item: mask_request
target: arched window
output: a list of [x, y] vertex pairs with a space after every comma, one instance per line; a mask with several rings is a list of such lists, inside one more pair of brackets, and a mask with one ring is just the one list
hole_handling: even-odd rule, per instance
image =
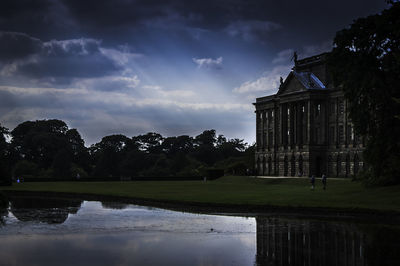
[[302, 155], [300, 155], [298, 160], [299, 168], [299, 176], [303, 176], [304, 172], [303, 174], [303, 159]]
[[354, 175], [357, 175], [359, 170], [359, 159], [357, 154], [355, 154], [354, 159]]
[[262, 175], [265, 175], [266, 169], [265, 170], [266, 164], [266, 159], [267, 158], [263, 157], [262, 162]]
[[270, 156], [268, 159], [268, 175], [272, 175], [272, 159]]
[[348, 153], [346, 156], [346, 170], [345, 168], [346, 172], [346, 177], [349, 177], [350, 175], [350, 156]]
[[341, 174], [341, 159], [340, 155], [337, 155], [336, 162], [336, 175], [338, 178]]
[[284, 176], [287, 176], [288, 174], [288, 158], [285, 154], [284, 161]]
[[292, 154], [291, 161], [291, 176], [295, 176], [296, 174], [295, 160], [295, 156], [293, 155]]

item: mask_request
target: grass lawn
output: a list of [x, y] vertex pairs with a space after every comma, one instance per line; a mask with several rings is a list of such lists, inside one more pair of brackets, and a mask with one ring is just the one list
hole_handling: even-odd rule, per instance
[[143, 181], [119, 182], [38, 182], [15, 184], [11, 187], [2, 187], [3, 190], [39, 191], [64, 192], [119, 196], [155, 200], [164, 200], [186, 202], [195, 202], [215, 204], [271, 205], [276, 206], [340, 208], [353, 209], [364, 209], [400, 212], [400, 186], [366, 188], [362, 184], [345, 179], [328, 179], [327, 190], [323, 191], [320, 179], [316, 179], [316, 189], [311, 191], [309, 180], [304, 178], [292, 178], [258, 179], [250, 177], [227, 176], [217, 180], [204, 182], [200, 181]]

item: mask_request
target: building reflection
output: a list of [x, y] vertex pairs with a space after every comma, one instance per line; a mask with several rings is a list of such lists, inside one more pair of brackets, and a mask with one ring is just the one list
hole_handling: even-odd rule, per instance
[[287, 220], [279, 218], [264, 218], [260, 217], [256, 218], [257, 224], [257, 252], [256, 261], [257, 265], [367, 265], [365, 253], [366, 247], [366, 234], [358, 229], [355, 224], [326, 222], [307, 220]]
[[79, 209], [81, 208], [82, 200], [61, 199], [54, 199], [56, 198], [48, 199], [44, 198], [14, 197], [10, 197], [10, 211], [18, 220], [23, 221], [33, 221], [46, 223], [50, 224], [59, 223], [57, 224], [63, 223], [67, 219], [69, 214], [76, 214]]

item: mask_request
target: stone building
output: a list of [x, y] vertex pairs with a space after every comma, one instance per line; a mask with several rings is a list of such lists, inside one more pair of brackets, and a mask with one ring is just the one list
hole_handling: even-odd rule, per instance
[[362, 139], [354, 134], [354, 129], [347, 112], [347, 104], [343, 97], [343, 92], [338, 88], [333, 87], [326, 63], [327, 53], [298, 60], [295, 55], [295, 65], [285, 80], [281, 82], [278, 92], [273, 95], [257, 98], [254, 104], [256, 109], [256, 151], [255, 155], [256, 169], [258, 175], [286, 176], [308, 176], [313, 175], [320, 176], [324, 174], [330, 177], [349, 177], [357, 173], [363, 166], [363, 158], [362, 154], [363, 148]]

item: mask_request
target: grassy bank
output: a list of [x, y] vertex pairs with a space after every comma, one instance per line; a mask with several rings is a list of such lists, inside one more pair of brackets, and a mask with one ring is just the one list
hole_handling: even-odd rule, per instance
[[0, 188], [4, 190], [61, 192], [91, 194], [113, 196], [128, 197], [160, 201], [177, 201], [185, 203], [235, 204], [253, 206], [267, 205], [272, 206], [311, 207], [334, 208], [356, 210], [356, 209], [400, 212], [400, 186], [367, 188], [356, 182], [342, 179], [329, 179], [327, 190], [322, 190], [321, 181], [317, 180], [316, 190], [311, 191], [308, 179], [301, 178], [259, 179], [244, 177], [229, 176], [213, 181], [154, 181], [118, 182], [67, 182], [29, 183], [15, 184], [11, 187]]

